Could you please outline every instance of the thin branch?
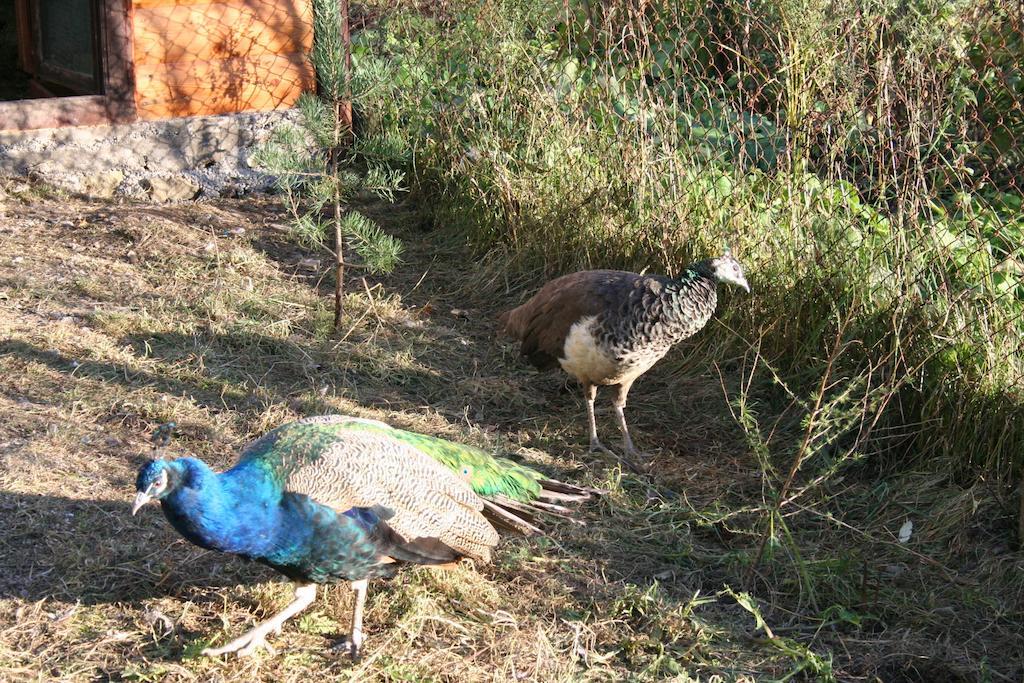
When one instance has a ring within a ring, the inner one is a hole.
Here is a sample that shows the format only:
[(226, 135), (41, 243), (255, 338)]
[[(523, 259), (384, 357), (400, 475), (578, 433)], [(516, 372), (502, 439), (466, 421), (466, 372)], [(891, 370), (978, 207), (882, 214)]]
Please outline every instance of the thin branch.
[(749, 587), (753, 574), (761, 560), (768, 540), (772, 533), (773, 521), (777, 519), (782, 505), (800, 467), (804, 460), (815, 433), (827, 388), (836, 362), (847, 346), (843, 342), (843, 334), (849, 325), (855, 310), (855, 306), (849, 306), (846, 318), (836, 331), (836, 338), (820, 382), (814, 405), (808, 419), (802, 442), (794, 457), (787, 477), (777, 494), (775, 502), (770, 512), (768, 527), (763, 534), (756, 553), (744, 581), (745, 585)]

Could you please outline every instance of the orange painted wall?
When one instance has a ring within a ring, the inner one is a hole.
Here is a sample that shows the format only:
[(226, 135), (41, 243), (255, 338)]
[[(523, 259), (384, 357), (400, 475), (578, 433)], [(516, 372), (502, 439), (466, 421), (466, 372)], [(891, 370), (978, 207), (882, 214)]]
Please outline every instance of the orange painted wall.
[(132, 0), (132, 16), (137, 109), (139, 117), (147, 119), (271, 109), (291, 106), (302, 92), (313, 88), (313, 74), (307, 56), (312, 44), (311, 0)]

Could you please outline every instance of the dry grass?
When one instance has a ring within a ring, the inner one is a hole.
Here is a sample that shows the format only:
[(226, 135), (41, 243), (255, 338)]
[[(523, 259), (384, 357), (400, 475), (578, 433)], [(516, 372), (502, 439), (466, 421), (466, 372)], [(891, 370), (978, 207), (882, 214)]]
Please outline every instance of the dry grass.
[[(90, 203), (0, 183), (0, 678), (7, 680), (456, 680), (765, 680), (788, 675), (849, 680), (1009, 680), (1021, 674), (1022, 555), (1009, 550), (1001, 506), (986, 491), (948, 492), (936, 481), (879, 492), (876, 482), (845, 483), (826, 500), (807, 501), (791, 518), (805, 552), (797, 572), (782, 548), (765, 562), (752, 589), (771, 632), (721, 588), (741, 585), (763, 503), (759, 472), (728, 412), (714, 371), (674, 377), (668, 363), (646, 375), (631, 398), (631, 417), (641, 444), (657, 455), (650, 482), (585, 455), (581, 396), (558, 375), (536, 375), (519, 364), (514, 349), (492, 339), (492, 315), (535, 282), (507, 287), (494, 263), (468, 268), (461, 249), (432, 243), (433, 235), (406, 228), (401, 208), (377, 207), (377, 218), (403, 234), (407, 263), (383, 281), (351, 280), (345, 336), (331, 339), (326, 286), (287, 236), (277, 210), (265, 200), (162, 207)], [(370, 590), (365, 658), (356, 665), (329, 649), (346, 628), (351, 596), (343, 586), (330, 588), (273, 642), (280, 654), (246, 661), (201, 659), (195, 654), (210, 641), (221, 642), (286, 602), (290, 590), (271, 571), (197, 548), (178, 538), (155, 509), (129, 517), (135, 469), (148, 456), (150, 431), (169, 419), (180, 425), (171, 451), (193, 453), (222, 468), (248, 439), (286, 420), (322, 412), (346, 412), (515, 454), (551, 474), (612, 489), (609, 497), (586, 511), (587, 527), (555, 526), (547, 540), (507, 539), (491, 566), (442, 572), (411, 570)], [(888, 536), (912, 510), (922, 521), (911, 553)], [(668, 493), (663, 500), (648, 500), (649, 483)], [(607, 412), (599, 428), (614, 430)]]

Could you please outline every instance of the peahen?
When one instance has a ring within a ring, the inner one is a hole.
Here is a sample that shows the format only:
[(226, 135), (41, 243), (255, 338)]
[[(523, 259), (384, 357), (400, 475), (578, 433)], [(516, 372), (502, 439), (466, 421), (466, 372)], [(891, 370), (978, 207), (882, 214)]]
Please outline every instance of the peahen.
[(627, 395), (634, 381), (665, 355), (671, 346), (701, 330), (716, 310), (718, 282), (729, 283), (750, 292), (742, 267), (727, 249), (724, 255), (694, 263), (676, 278), (607, 270), (582, 271), (560, 277), (547, 283), (527, 303), (499, 315), (500, 330), (522, 342), (521, 352), (537, 369), (544, 370), (560, 367), (579, 381), (583, 388), (587, 406), (591, 452), (598, 450), (614, 455), (597, 437), (594, 403), (599, 385), (615, 386), (617, 391), (613, 403), (623, 440), (624, 464), (636, 470), (635, 457), (639, 455), (629, 434), (624, 413)]
[(564, 505), (589, 499), (599, 491), (550, 480), (534, 470), (476, 448), (394, 428), (372, 420), (333, 415), (309, 418), (282, 425), (247, 446), (235, 466), (219, 475), (195, 457), (147, 461), (138, 472), (133, 515), (150, 500), (158, 500), (168, 521), (188, 540), (200, 546), (253, 559), (276, 569), (296, 583), (294, 599), (284, 610), (226, 645), (202, 651), (209, 656), (235, 652), (241, 657), (267, 646), (266, 636), (314, 602), (317, 584), (349, 580), (356, 596), (348, 647), (355, 658), (362, 643), (362, 614), (368, 579), (391, 577), (402, 564), (441, 565), (466, 557), (486, 564), (498, 539), (496, 528), (530, 534), (539, 532), (537, 516), (542, 513), (572, 518), (572, 511)]

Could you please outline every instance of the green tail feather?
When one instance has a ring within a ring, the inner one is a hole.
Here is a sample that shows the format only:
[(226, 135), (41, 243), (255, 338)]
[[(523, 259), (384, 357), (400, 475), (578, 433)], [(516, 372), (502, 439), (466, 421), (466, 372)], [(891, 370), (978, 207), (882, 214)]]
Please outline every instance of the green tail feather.
[(567, 518), (569, 510), (561, 504), (581, 502), (606, 492), (549, 479), (536, 470), (504, 458), (497, 458), (478, 448), (426, 435), (397, 429), (378, 421), (338, 416), (325, 416), (282, 425), (249, 446), (242, 457), (264, 461), (269, 475), (282, 484), (293, 468), (317, 458), (338, 439), (353, 430), (373, 432), (385, 438), (403, 442), (430, 456), (466, 480), (477, 494), (511, 512), (510, 502), (527, 505), (530, 514), (541, 512)]
[(322, 416), (282, 425), (248, 446), (242, 458), (259, 460), (272, 478), (282, 485), (294, 469), (315, 460), (349, 431), (363, 431), (404, 443), (431, 457), (464, 479), (484, 501), (484, 514), (496, 528), (518, 532), (527, 535), (544, 532), (539, 526), (541, 517), (556, 517), (583, 524), (565, 504), (582, 502), (607, 492), (549, 479), (537, 471), (504, 458), (497, 458), (476, 447), (455, 443), (439, 438), (397, 429), (378, 421), (340, 416)]
[(455, 443), (435, 437), (396, 429), (384, 424), (365, 421), (345, 423), (345, 429), (361, 429), (378, 432), (408, 444), (425, 453), (457, 473), (468, 481), (476, 493), (484, 497), (504, 496), (514, 501), (527, 502), (535, 500), (542, 495), (542, 481), (546, 479), (541, 473), (503, 458), (496, 458), (476, 447)]

